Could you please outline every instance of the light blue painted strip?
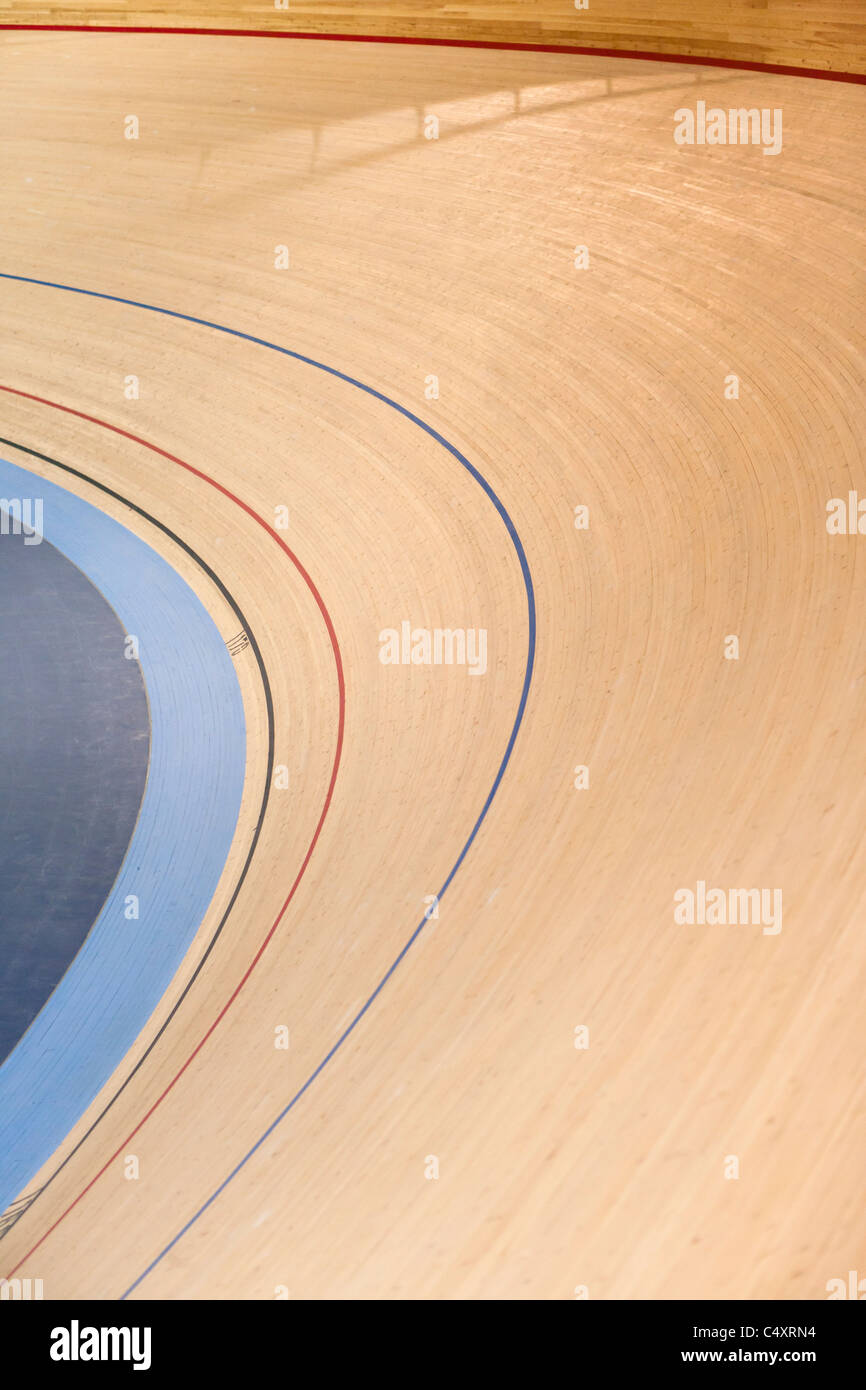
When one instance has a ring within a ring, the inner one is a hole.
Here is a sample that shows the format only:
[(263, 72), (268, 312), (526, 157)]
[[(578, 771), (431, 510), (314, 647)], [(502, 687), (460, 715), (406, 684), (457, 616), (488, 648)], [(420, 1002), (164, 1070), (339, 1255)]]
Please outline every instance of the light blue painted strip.
[[(0, 496), (43, 498), (45, 538), (82, 570), (116, 611), (127, 633), (137, 635), (151, 718), (151, 761), (138, 823), (121, 871), (101, 913), (63, 979), (0, 1070), (0, 1211), (4, 1210), (31, 1180), (90, 1104), (142, 1030), (185, 955), (215, 892), (236, 828), (245, 775), (246, 735), (243, 703), (234, 666), (216, 626), (200, 601), (173, 568), (137, 536), (77, 496), (0, 458)], [(124, 903), (130, 894), (140, 899), (139, 920), (126, 920)]]

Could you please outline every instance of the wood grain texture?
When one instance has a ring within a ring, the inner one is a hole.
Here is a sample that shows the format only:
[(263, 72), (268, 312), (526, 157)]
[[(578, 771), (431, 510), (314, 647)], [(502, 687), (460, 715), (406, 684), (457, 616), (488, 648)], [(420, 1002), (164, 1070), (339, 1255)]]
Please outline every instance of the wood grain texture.
[[(525, 541), (538, 602), (538, 667), (514, 757), (486, 822), (439, 912), (357, 1029), (295, 1109), (137, 1292), (164, 1298), (370, 1297), (569, 1298), (580, 1284), (595, 1298), (825, 1298), (826, 1280), (866, 1266), (860, 1159), (866, 1139), (860, 1025), (865, 978), (863, 537), (827, 535), (825, 502), (865, 488), (861, 88), (574, 56), (148, 36), (2, 35), (0, 269), (170, 307), (281, 343), (367, 383), (424, 417), (489, 479)], [(450, 454), (381, 402), (305, 364), (179, 320), (32, 285), (1, 280), (0, 381), (106, 419), (197, 465), (267, 518), (289, 506), (289, 541), (322, 590), (344, 651), (347, 739), (332, 811), (301, 891), (228, 1015), (153, 1114), (127, 1142), (247, 972), (298, 868), (327, 784), (338, 717), (333, 658), (319, 610), (278, 547), (224, 497), (128, 440), (20, 397), (0, 396), (0, 433), (88, 469), (161, 517), (216, 567), (250, 614), (274, 685), (277, 755), (291, 776), (269, 807), (253, 869), (217, 951), (150, 1059), (71, 1162), (0, 1243), (4, 1269), (44, 1279), (46, 1298), (117, 1298), (175, 1236), (318, 1065), (406, 942), (478, 817), (513, 725), (526, 658), (527, 610), (520, 570), (496, 509)], [(784, 110), (784, 150), (675, 146), (673, 112), (696, 101)], [(378, 633), (403, 621), (489, 631), (490, 670), (381, 666)], [(676, 925), (672, 895), (697, 883), (783, 889), (783, 929)], [(239, 662), (250, 725), (250, 789), (263, 767), (263, 702), (252, 671)], [(140, 1180), (125, 1181), (120, 1157), (64, 1216), (116, 1148), (140, 1158)], [(226, 626), (207, 583), (165, 549)], [(165, 1004), (166, 1011), (201, 953), (206, 923)], [(575, 765), (590, 766), (590, 789), (574, 789)], [(727, 635), (739, 634), (740, 660), (723, 659)], [(140, 400), (123, 397), (128, 373), (141, 378)], [(289, 1052), (274, 1049), (277, 1026), (290, 1027)], [(573, 527), (578, 504), (590, 507), (589, 531)], [(140, 118), (139, 140), (122, 136), (128, 114)], [(275, 269), (275, 246), (289, 247), (290, 268)], [(248, 797), (235, 854), (251, 830)]]
[(71, 3), (36, 4), (29, 0), (2, 0), (0, 16), (8, 22), (192, 26), (299, 30), (320, 33), (364, 34), (581, 46), (703, 56), (788, 66), (866, 73), (866, 4), (861, 0), (758, 0), (728, 0), (723, 4), (700, 0), (590, 0), (588, 9), (576, 10), (572, 0), (466, 0), (460, 4), (444, 4), (436, 0), (399, 0), (395, 3), (287, 3), (283, 8), (264, 1), (240, 4), (230, 0), (168, 4), (161, 0), (138, 0), (132, 5), (119, 5), (116, 0), (92, 0), (84, 6)]

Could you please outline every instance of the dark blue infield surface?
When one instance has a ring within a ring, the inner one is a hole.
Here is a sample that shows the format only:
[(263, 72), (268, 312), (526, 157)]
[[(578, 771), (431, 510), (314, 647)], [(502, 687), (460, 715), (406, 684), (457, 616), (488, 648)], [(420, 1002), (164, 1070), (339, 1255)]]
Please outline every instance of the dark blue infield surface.
[(132, 836), (146, 781), (150, 740), (147, 699), (139, 663), (124, 659), (124, 632), (117, 615), (91, 581), (49, 542), (23, 530), (15, 513), (11, 518), (0, 503), (0, 845), (0, 1063), (8, 1055), (47, 1000), (78, 951), (109, 893)]

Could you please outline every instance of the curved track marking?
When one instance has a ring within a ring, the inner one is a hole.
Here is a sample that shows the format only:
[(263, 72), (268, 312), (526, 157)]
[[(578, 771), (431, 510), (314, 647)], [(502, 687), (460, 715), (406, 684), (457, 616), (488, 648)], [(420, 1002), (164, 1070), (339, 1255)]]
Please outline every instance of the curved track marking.
[[(427, 422), (385, 394), (339, 370), (300, 353), (251, 334), (184, 313), (124, 297), (0, 271), (0, 279), (39, 286), (121, 304), (198, 325), (258, 345), (308, 365), (350, 385), (390, 407), (438, 442), (476, 481), (492, 503), (506, 527), (519, 562), (527, 600), (528, 636), (525, 672), (518, 708), (506, 748), (488, 795), (466, 841), (435, 898), (441, 900), (462, 865), (484, 821), (509, 764), (526, 709), (533, 674), (536, 643), (536, 613), (533, 581), (523, 544), (507, 510), (488, 481), (460, 451)], [(266, 1130), (206, 1201), (120, 1297), (125, 1300), (193, 1226), (295, 1106), (354, 1031), (408, 953), (428, 921), (425, 915), (360, 1009), (312, 1073)], [(181, 465), (211, 483), (242, 506), (282, 544), (279, 537), (251, 509), (217, 483), (189, 465)], [(110, 426), (117, 433), (144, 443), (124, 430)], [(161, 450), (156, 451), (178, 463), (182, 462)], [(91, 420), (81, 412), (71, 410), (67, 412)], [(38, 1244), (59, 1224), (60, 1217)]]
[(352, 34), (346, 33), (234, 28), (134, 25), (0, 23), (0, 31), (59, 32), (63, 33), (173, 35), (205, 37), (264, 38), (453, 48), (571, 55), (714, 67), (777, 75), (866, 84), (866, 75), (831, 69), (817, 69), (734, 58), (566, 44), (554, 44), (501, 40), (466, 39), (445, 37)]
[[(163, 1023), (125, 1080), (82, 1136), (50, 1176), (30, 1198), (21, 1198), (12, 1206), (17, 1208), (14, 1220), (8, 1222), (0, 1232), (0, 1239), (4, 1238), (24, 1213), (30, 1209), (91, 1135), (150, 1055), (172, 1021), (202, 970), (226, 924), (245, 880), (257, 846), (270, 798), (275, 745), (273, 701), (269, 676), (256, 636), (237, 600), (210, 565), (186, 542), (161, 521), (124, 496), (80, 470), (13, 440), (0, 437), (0, 442), (86, 482), (115, 499), (166, 535), (193, 560), (212, 582), (231, 608), (249, 639), (261, 678), (266, 707), (268, 734), (267, 766), (259, 813), (246, 857), (226, 908), (201, 958)], [(14, 395), (28, 395), (11, 387), (0, 385), (0, 391)], [(67, 409), (53, 402), (40, 402), (61, 410)]]
[[(291, 559), (307, 584), (323, 615), (331, 642), (338, 676), (339, 710), (336, 747), (327, 794), (313, 835), (295, 879), (278, 915), (236, 988), (187, 1059), (139, 1122), (78, 1195), (5, 1277), (11, 1277), (67, 1216), (106, 1171), (159, 1106), (195, 1058), (237, 998), (259, 961), (287, 910), (302, 880), (313, 854), (331, 804), (341, 758), (345, 724), (345, 686), (340, 649), (332, 621), (319, 592), (306, 570), (288, 546), (256, 512), (221, 485), (190, 465), (143, 439), (108, 423), (71, 408), (14, 388), (0, 385), (0, 391), (26, 398), (76, 416), (121, 435), (176, 463), (208, 482), (244, 509), (272, 536)], [(87, 1132), (36, 1195), (35, 1201), (93, 1130), (145, 1060), (168, 1025), (200, 972), (237, 898), (258, 841), (267, 801), (266, 795), (255, 837), (242, 877), (236, 885), (232, 901), (195, 972), (167, 1018), (134, 1069)], [(270, 790), (273, 754), (272, 702), (267, 684), (269, 723), (268, 795)], [(126, 503), (170, 535), (192, 554), (191, 549), (164, 526), (135, 504)], [(124, 497), (99, 483), (95, 485), (124, 503)], [(68, 465), (58, 466), (90, 482), (86, 475)], [(56, 461), (29, 449), (21, 450), (52, 464)], [(249, 626), (244, 622), (244, 629), (253, 641)], [(229, 594), (213, 576), (223, 592)]]
[[(0, 460), (0, 492), (11, 497), (39, 493), (44, 522), (39, 531), (109, 603), (121, 636), (113, 641), (114, 661), (124, 662), (124, 634), (136, 633), (150, 735), (144, 791), (123, 857), (55, 986), (0, 1070), (0, 1208), (5, 1209), (20, 1193), (37, 1190), (34, 1174), (45, 1178), (91, 1120), (154, 1033), (201, 952), (219, 914), (211, 905), (219, 887), (227, 900), (248, 846), (251, 823), (238, 825), (244, 790), (262, 777), (258, 763), (249, 768), (246, 712), (236, 665), (212, 613), (170, 557), (121, 516), (110, 516), (102, 503), (69, 488), (71, 480), (44, 467), (37, 477), (32, 459)], [(42, 863), (33, 866), (34, 881), (62, 903), (66, 896), (55, 855), (43, 844)], [(23, 763), (25, 777), (51, 789), (57, 779), (50, 764), (41, 765), (38, 751)], [(72, 814), (75, 836), (86, 867), (92, 824)], [(48, 701), (56, 681), (66, 682), (63, 664), (41, 684)], [(39, 697), (31, 691), (29, 728), (41, 728)], [(110, 763), (100, 770), (109, 808), (115, 771)], [(131, 900), (142, 904), (140, 929), (127, 928)], [(19, 622), (39, 621), (25, 602), (16, 615)], [(66, 736), (83, 748), (88, 743), (65, 721)], [(103, 693), (112, 694), (113, 676), (105, 671)], [(178, 1065), (192, 1043), (184, 1039)], [(4, 664), (14, 678), (17, 661)], [(10, 927), (18, 916), (9, 904)], [(15, 816), (17, 796), (8, 807)]]

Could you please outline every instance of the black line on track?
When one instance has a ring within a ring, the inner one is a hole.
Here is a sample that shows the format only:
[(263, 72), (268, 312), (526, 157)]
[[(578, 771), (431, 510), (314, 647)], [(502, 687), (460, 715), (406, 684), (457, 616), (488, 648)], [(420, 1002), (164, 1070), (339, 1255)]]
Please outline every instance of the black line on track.
[(275, 751), (275, 735), (273, 698), (267, 669), (254, 633), (236, 599), (216, 573), (194, 549), (165, 524), (118, 492), (72, 466), (0, 435), (0, 444), (40, 460), (97, 488), (146, 520), (166, 535), (190, 557), (210, 579), (235, 613), (248, 637), (256, 659), (264, 689), (268, 724), (268, 754), (266, 779), (260, 811), (247, 855), (226, 909), (193, 973), (157, 1032), (127, 1077), (93, 1122), (47, 1180), (31, 1195), (17, 1198), (0, 1218), (0, 1241), (4, 1238), (17, 1222), (35, 1203), (85, 1143), (146, 1061), (174, 1018), (200, 974), (227, 922), (249, 871), (261, 833), (270, 797)]

